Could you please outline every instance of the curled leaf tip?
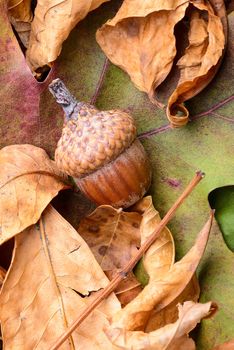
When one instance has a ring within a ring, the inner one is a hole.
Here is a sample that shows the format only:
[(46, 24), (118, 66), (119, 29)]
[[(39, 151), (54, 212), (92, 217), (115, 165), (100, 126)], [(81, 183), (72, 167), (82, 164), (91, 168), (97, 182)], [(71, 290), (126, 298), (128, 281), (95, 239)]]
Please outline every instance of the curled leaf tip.
[(175, 104), (175, 103), (170, 106), (170, 105), (167, 106), (166, 113), (169, 120), (172, 128), (178, 128), (183, 126), (187, 124), (189, 120), (189, 113), (187, 109), (182, 103), (180, 104)]

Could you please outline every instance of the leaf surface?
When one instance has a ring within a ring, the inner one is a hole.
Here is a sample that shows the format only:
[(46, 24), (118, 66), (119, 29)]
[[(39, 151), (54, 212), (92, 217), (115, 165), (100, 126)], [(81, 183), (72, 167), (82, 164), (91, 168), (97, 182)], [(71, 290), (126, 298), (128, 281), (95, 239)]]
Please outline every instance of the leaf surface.
[(179, 261), (172, 266), (166, 275), (157, 280), (157, 279), (150, 278), (149, 283), (138, 296), (122, 309), (115, 314), (112, 319), (112, 324), (113, 328), (122, 328), (126, 330), (143, 330), (153, 310), (158, 312), (169, 305), (177, 297), (182, 293), (191, 280), (202, 257), (207, 243), (212, 222), (212, 215), (208, 221), (200, 232), (194, 245), (186, 255)]
[(86, 0), (78, 1), (71, 0), (64, 2), (58, 0), (51, 3), (51, 0), (38, 0), (35, 11), (35, 15), (32, 24), (32, 28), (30, 36), (29, 46), (27, 52), (27, 61), (31, 68), (34, 70), (45, 65), (49, 65), (55, 61), (61, 51), (63, 41), (67, 38), (70, 32), (75, 26), (81, 20), (91, 11), (98, 7), (104, 2), (108, 1), (110, 0)]
[(145, 333), (138, 331), (133, 332), (120, 328), (115, 328), (109, 327), (106, 329), (106, 333), (111, 341), (122, 349), (127, 350), (135, 349), (140, 350), (142, 349), (147, 350), (153, 349), (158, 350), (194, 350), (196, 349), (194, 341), (188, 337), (188, 333), (200, 322), (202, 318), (209, 316), (216, 311), (217, 306), (211, 303), (201, 304), (189, 301), (184, 303), (183, 305), (179, 305), (179, 315), (177, 320), (175, 323), (169, 324), (155, 331), (149, 333)]
[[(229, 42), (221, 68), (212, 83), (196, 97), (187, 102), (186, 106), (190, 112), (190, 121), (185, 128), (172, 130), (165, 120), (165, 112), (152, 105), (145, 94), (134, 87), (127, 74), (114, 65), (106, 63), (103, 53), (95, 41), (95, 33), (108, 19), (114, 17), (120, 6), (120, 1), (112, 0), (90, 14), (74, 28), (69, 37), (64, 43), (62, 52), (45, 82), (39, 84), (32, 76), (19, 47), (7, 19), (5, 1), (0, 1), (0, 34), (1, 38), (0, 53), (0, 80), (4, 88), (0, 89), (1, 104), (0, 109), (0, 147), (17, 143), (31, 143), (45, 149), (49, 155), (53, 156), (56, 143), (60, 135), (63, 122), (62, 112), (46, 89), (48, 84), (54, 77), (60, 77), (79, 100), (88, 101), (95, 97), (97, 106), (100, 110), (121, 109), (128, 109), (135, 118), (140, 138), (149, 156), (153, 170), (153, 180), (150, 192), (159, 212), (163, 216), (178, 197), (197, 169), (202, 169), (207, 175), (193, 193), (185, 202), (169, 225), (175, 240), (177, 260), (181, 258), (193, 244), (196, 235), (206, 218), (209, 207), (207, 196), (213, 189), (234, 184), (233, 147), (233, 77), (233, 44), (234, 14), (229, 14)], [(224, 242), (218, 226), (213, 224), (210, 241), (203, 260), (200, 265), (199, 274), (202, 301), (215, 300), (219, 305), (219, 311), (214, 318), (202, 322), (197, 332), (197, 350), (212, 349), (215, 344), (222, 343), (233, 337), (234, 282), (233, 275), (233, 253), (228, 250)], [(84, 208), (87, 202), (82, 196), (72, 195), (71, 191), (62, 191), (59, 196), (60, 200), (59, 209), (77, 228), (81, 207)], [(167, 76), (168, 82), (160, 86), (159, 97), (165, 102), (169, 92), (173, 91), (176, 85), (172, 76)], [(98, 84), (100, 76), (104, 77), (104, 84)], [(70, 207), (76, 208), (71, 213)]]
[[(67, 328), (75, 319), (78, 313), (90, 303), (93, 294), (107, 285), (108, 280), (90, 251), (87, 245), (72, 227), (56, 211), (51, 205), (42, 214), (39, 224), (33, 225), (17, 236), (12, 263), (3, 286), (0, 297), (2, 330), (5, 349), (20, 349), (30, 350), (34, 348), (43, 349), (50, 347), (53, 343)], [(101, 328), (107, 323), (107, 317), (116, 310), (120, 309), (120, 304), (113, 293), (91, 314), (63, 345), (61, 349), (113, 349)]]
[(150, 98), (154, 99), (155, 90), (163, 81), (168, 74), (172, 66), (176, 53), (174, 31), (174, 27), (184, 16), (186, 9), (189, 5), (189, 1), (178, 0), (174, 1), (160, 1), (156, 2), (152, 1), (148, 1), (141, 4), (136, 0), (133, 1), (125, 0), (114, 18), (108, 22), (97, 31), (97, 41), (111, 62), (117, 65), (126, 71), (138, 89), (148, 93)]
[(30, 145), (11, 145), (0, 150), (0, 217), (1, 227), (0, 242), (1, 244), (15, 235), (19, 233), (29, 226), (37, 222), (44, 209), (57, 194), (60, 190), (68, 187), (67, 176), (58, 169), (54, 161), (50, 160), (45, 151), (37, 147)]
[(211, 207), (215, 209), (215, 217), (219, 225), (221, 231), (223, 235), (225, 241), (230, 250), (234, 253), (234, 186), (227, 186), (225, 187), (218, 188), (212, 191), (209, 195), (209, 200)]
[[(129, 260), (135, 255), (140, 245), (140, 231), (139, 229), (142, 217), (139, 213), (133, 212), (125, 212), (121, 209), (116, 209), (107, 205), (103, 205), (94, 210), (90, 215), (81, 220), (78, 229), (79, 233), (87, 243), (102, 269), (111, 281), (117, 271), (124, 267)], [(115, 292), (119, 299), (122, 305), (125, 305), (137, 295), (142, 289), (140, 284), (132, 272), (127, 278), (120, 283)]]
[[(174, 241), (171, 233), (166, 226), (162, 231), (160, 235), (155, 241), (145, 254), (143, 259), (143, 263), (144, 267), (150, 278), (155, 281), (159, 280), (166, 275), (171, 267), (174, 263), (175, 256), (175, 252)], [(140, 227), (141, 244), (143, 244), (151, 234), (155, 231), (159, 224), (161, 220), (159, 213), (155, 208), (152, 201), (152, 197), (149, 196), (144, 198), (135, 205), (133, 209), (137, 211), (142, 214), (142, 219)]]
[[(188, 110), (181, 104), (196, 94), (209, 82), (215, 73), (214, 69), (222, 56), (225, 44), (226, 24), (221, 22), (220, 15), (225, 22), (225, 11), (216, 14), (209, 2), (200, 1), (199, 3), (192, 1), (150, 1), (144, 2), (139, 6), (139, 1), (125, 0), (117, 14), (97, 31), (97, 40), (102, 49), (110, 60), (128, 73), (131, 79), (138, 89), (147, 93), (150, 99), (154, 102), (155, 89), (164, 81), (171, 69), (177, 53), (175, 33), (175, 26), (185, 15), (190, 4), (191, 19), (188, 37), (189, 44), (184, 55), (177, 63), (180, 69), (180, 79), (176, 88), (170, 97), (167, 108), (167, 114), (172, 126), (177, 127), (184, 125), (188, 122)], [(224, 8), (224, 3), (220, 2), (219, 7)]]
[(5, 269), (3, 269), (0, 265), (0, 291), (2, 286), (2, 285), (5, 278), (6, 273)]
[(174, 299), (168, 306), (159, 311), (153, 310), (146, 324), (145, 329), (146, 332), (150, 332), (157, 329), (161, 328), (170, 323), (176, 322), (178, 315), (178, 304), (182, 304), (187, 301), (199, 302), (198, 301), (200, 294), (200, 289), (198, 280), (195, 274), (191, 280), (179, 296)]
[(8, 11), (10, 19), (11, 22), (19, 36), (24, 46), (27, 47), (29, 42), (29, 37), (31, 29), (31, 23), (33, 16), (31, 9), (31, 0), (9, 0), (7, 4), (8, 6)]
[(91, 249), (103, 271), (111, 271), (123, 268), (126, 264), (136, 253), (140, 245), (140, 233), (139, 229), (141, 221), (141, 215), (134, 212), (125, 212), (121, 209), (116, 209), (110, 206), (104, 205), (98, 207), (95, 211), (81, 221), (78, 230), (79, 234), (83, 237)]

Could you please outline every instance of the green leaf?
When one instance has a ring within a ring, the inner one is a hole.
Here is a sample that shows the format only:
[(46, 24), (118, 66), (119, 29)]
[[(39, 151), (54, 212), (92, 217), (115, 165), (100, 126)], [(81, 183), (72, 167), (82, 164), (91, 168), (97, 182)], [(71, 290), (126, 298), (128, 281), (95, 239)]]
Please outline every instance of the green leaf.
[(229, 249), (234, 253), (234, 186), (227, 186), (225, 187), (218, 188), (212, 191), (209, 195), (209, 202), (212, 208), (215, 209), (215, 217), (218, 223), (224, 239)]
[[(234, 184), (233, 140), (234, 122), (233, 104), (234, 14), (229, 15), (229, 44), (224, 61), (216, 77), (209, 86), (187, 104), (191, 114), (191, 122), (183, 129), (171, 129), (164, 112), (152, 105), (145, 94), (140, 92), (134, 87), (126, 73), (111, 64), (106, 64), (105, 57), (95, 41), (95, 33), (98, 27), (115, 14), (120, 2), (114, 0), (101, 6), (98, 10), (91, 13), (74, 29), (65, 43), (59, 59), (45, 82), (39, 83), (34, 80), (27, 66), (7, 19), (4, 2), (0, 0), (0, 35), (1, 39), (0, 52), (0, 80), (3, 87), (0, 92), (0, 110), (1, 146), (16, 143), (28, 142), (44, 148), (52, 156), (63, 125), (62, 112), (47, 89), (48, 84), (55, 76), (63, 79), (66, 85), (79, 100), (90, 101), (95, 93), (100, 76), (104, 74), (104, 82), (98, 90), (96, 105), (101, 109), (111, 109), (115, 108), (128, 109), (135, 118), (140, 138), (149, 156), (153, 169), (153, 180), (150, 192), (153, 196), (155, 206), (162, 217), (181, 193), (183, 189), (193, 176), (196, 170), (200, 169), (206, 173), (206, 177), (178, 211), (176, 217), (171, 221), (169, 226), (175, 238), (177, 257), (181, 258), (192, 245), (196, 235), (203, 225), (209, 214), (208, 194), (216, 188)], [(234, 329), (233, 315), (234, 303), (233, 254), (226, 247), (218, 226), (214, 225), (205, 255), (199, 269), (199, 278), (201, 286), (201, 301), (215, 300), (221, 309), (213, 319), (203, 321), (197, 333), (197, 350), (206, 350), (233, 337)], [(64, 212), (73, 225), (77, 225), (77, 214), (85, 201), (80, 196), (71, 219), (73, 202), (66, 197), (67, 208), (63, 208), (60, 200), (60, 212)]]
[(142, 258), (137, 264), (133, 270), (134, 274), (139, 282), (140, 282), (142, 286), (146, 286), (149, 282), (149, 276), (144, 267), (143, 260)]

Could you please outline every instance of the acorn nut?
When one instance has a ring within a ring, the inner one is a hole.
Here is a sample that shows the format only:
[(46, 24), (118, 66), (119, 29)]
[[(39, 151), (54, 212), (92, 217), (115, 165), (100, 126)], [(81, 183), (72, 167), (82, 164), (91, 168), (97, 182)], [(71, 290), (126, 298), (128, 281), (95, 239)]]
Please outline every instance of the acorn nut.
[(142, 198), (150, 186), (151, 178), (151, 170), (148, 158), (142, 145), (136, 137), (136, 127), (133, 119), (128, 113), (118, 110), (104, 111), (100, 111), (92, 105), (82, 102), (78, 102), (70, 93), (60, 79), (56, 79), (49, 85), (49, 89), (57, 101), (62, 107), (65, 113), (65, 119), (61, 137), (58, 143), (55, 153), (55, 160), (59, 169), (73, 177), (81, 191), (89, 198), (98, 205), (107, 204), (117, 207), (129, 207)]

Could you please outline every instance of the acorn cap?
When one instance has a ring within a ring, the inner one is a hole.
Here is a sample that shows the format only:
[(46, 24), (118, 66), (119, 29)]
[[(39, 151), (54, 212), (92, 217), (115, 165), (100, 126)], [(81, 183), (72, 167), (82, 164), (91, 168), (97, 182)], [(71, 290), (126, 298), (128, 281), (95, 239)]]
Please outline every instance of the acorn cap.
[[(51, 83), (49, 88), (59, 104), (61, 104), (65, 112), (65, 121), (61, 137), (58, 143), (55, 153), (55, 160), (59, 168), (71, 176), (78, 178), (82, 177), (95, 171), (115, 159), (132, 144), (136, 137), (136, 127), (133, 118), (125, 112), (117, 110), (105, 111), (100, 111), (93, 106), (89, 104), (81, 102), (77, 102), (70, 94), (60, 79), (57, 79)], [(71, 102), (69, 105), (69, 97)]]

